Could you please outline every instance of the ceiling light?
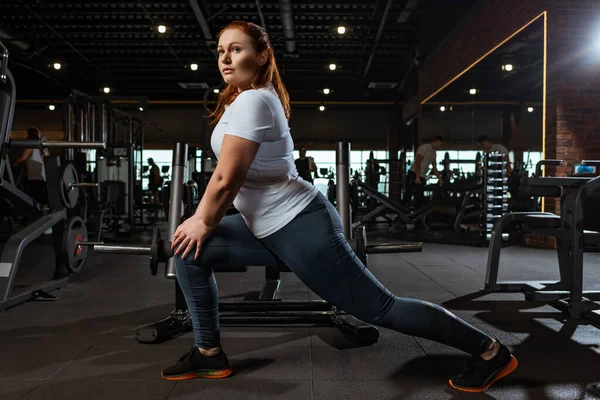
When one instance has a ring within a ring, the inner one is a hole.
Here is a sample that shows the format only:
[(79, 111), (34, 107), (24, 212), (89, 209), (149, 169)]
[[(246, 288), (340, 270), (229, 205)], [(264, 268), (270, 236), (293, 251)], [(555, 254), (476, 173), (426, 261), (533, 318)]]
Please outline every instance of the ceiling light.
[(159, 33), (163, 34), (164, 33), (165, 33), (167, 29), (165, 25), (158, 25), (157, 29)]
[(321, 105), (320, 107), (319, 105), (319, 110), (321, 111), (325, 111), (325, 106)]
[(330, 93), (330, 89), (326, 88), (324, 88), (323, 91), (324, 94), (327, 95)]
[(337, 66), (335, 63), (331, 63), (330, 65), (329, 63), (329, 69), (333, 71), (334, 70), (336, 70)]
[(342, 34), (342, 35), (346, 33), (346, 27), (344, 26), (338, 26), (337, 30), (338, 34)]
[(532, 107), (528, 107), (527, 111), (531, 113), (532, 112), (534, 111), (534, 108)]
[(194, 63), (193, 62), (190, 66), (190, 68), (193, 72), (194, 71), (198, 70), (198, 64)]
[(473, 88), (472, 87), (469, 91), (469, 92), (471, 95), (475, 95), (477, 93), (477, 89)]
[(55, 109), (55, 105), (51, 104), (48, 106), (48, 108), (50, 111), (54, 111)]
[(62, 66), (60, 63), (57, 62), (53, 64), (53, 68), (56, 70), (60, 70)]
[(108, 87), (104, 87), (103, 90), (104, 93), (106, 94), (110, 93), (111, 89)]
[(512, 64), (506, 64), (502, 66), (503, 70), (508, 71), (512, 71), (514, 67), (513, 66)]
[(142, 111), (143, 113), (144, 109), (143, 107), (139, 107), (139, 111)]
[(440, 111), (444, 112), (446, 109), (446, 107), (444, 106), (440, 106)]
[(216, 94), (217, 94), (221, 91), (217, 88), (216, 88), (212, 90), (214, 91), (213, 92)]

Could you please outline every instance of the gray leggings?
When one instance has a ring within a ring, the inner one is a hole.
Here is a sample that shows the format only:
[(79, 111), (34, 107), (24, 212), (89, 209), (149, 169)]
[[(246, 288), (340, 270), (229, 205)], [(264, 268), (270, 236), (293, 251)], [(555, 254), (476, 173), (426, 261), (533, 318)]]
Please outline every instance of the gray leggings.
[(456, 348), (473, 355), (478, 355), (486, 351), (492, 343), (492, 338), (440, 306), (420, 300), (397, 297), (382, 285), (362, 263), (351, 249), (343, 234), (341, 219), (336, 210), (326, 198), (319, 194), (297, 217), (277, 232), (260, 240), (254, 237), (239, 214), (225, 217), (204, 244), (199, 259), (193, 260), (194, 251), (184, 260), (177, 255), (176, 263), (177, 276), (192, 318), (196, 346), (202, 348), (220, 347), (220, 332), (218, 314), (218, 292), (212, 266), (225, 265), (256, 265), (275, 266), (279, 257), (304, 284), (323, 299), (365, 322), (409, 335), (430, 339)]

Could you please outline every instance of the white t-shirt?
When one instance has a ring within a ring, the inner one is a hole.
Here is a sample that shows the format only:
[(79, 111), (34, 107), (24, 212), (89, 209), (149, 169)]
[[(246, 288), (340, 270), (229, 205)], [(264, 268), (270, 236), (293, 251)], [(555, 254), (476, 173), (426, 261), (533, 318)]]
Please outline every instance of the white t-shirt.
[(507, 148), (503, 145), (501, 144), (493, 143), (489, 151), (490, 152), (498, 152), (504, 154), (509, 154), (509, 152)]
[(27, 172), (27, 176), (28, 180), (39, 180), (46, 181), (45, 170), (44, 164), (42, 159), (40, 149), (33, 149), (31, 156), (26, 160)]
[(293, 153), (294, 146), (282, 103), (271, 85), (267, 88), (246, 90), (239, 94), (233, 103), (228, 106), (215, 128), (211, 140), (212, 148), (218, 159), (225, 133), (236, 136), (261, 144), (251, 165), (244, 183), (234, 201), (234, 205), (242, 216), (251, 232), (259, 239), (267, 236), (282, 228), (300, 213), (318, 194), (318, 189), (298, 176)]
[[(435, 162), (436, 156), (436, 152), (433, 148), (431, 144), (424, 144), (419, 147), (417, 151), (417, 155), (424, 156), (420, 166), (420, 170), (418, 176), (422, 177), (426, 177), (428, 171), (429, 171), (431, 164)], [(414, 161), (409, 169), (417, 174), (416, 167), (416, 155), (415, 158), (415, 163)]]

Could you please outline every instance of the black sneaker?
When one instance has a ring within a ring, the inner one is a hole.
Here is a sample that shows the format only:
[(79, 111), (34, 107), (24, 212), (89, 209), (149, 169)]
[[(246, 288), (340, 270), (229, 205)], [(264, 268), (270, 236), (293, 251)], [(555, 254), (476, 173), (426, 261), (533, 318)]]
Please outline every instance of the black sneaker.
[(518, 361), (511, 354), (507, 347), (500, 343), (500, 349), (495, 357), (487, 361), (478, 356), (471, 359), (466, 363), (464, 372), (457, 376), (450, 378), (449, 383), (452, 387), (458, 390), (468, 392), (482, 392), (488, 389), (498, 380), (508, 375), (516, 369), (518, 365)]
[(183, 355), (176, 364), (162, 371), (162, 377), (167, 380), (184, 380), (196, 378), (210, 378), (215, 379), (224, 378), (232, 374), (232, 369), (225, 354), (222, 350), (217, 354), (213, 356), (206, 356), (201, 354), (196, 347), (192, 347), (190, 351)]

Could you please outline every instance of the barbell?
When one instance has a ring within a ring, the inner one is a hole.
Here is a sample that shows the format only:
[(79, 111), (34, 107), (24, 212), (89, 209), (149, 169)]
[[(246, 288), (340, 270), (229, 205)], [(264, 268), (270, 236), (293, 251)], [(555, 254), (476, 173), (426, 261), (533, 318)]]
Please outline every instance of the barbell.
[[(150, 270), (152, 275), (157, 275), (160, 262), (165, 262), (174, 255), (171, 250), (171, 241), (161, 239), (159, 228), (153, 227), (152, 239), (150, 243), (116, 243), (106, 244), (102, 242), (92, 242), (87, 240), (87, 230), (81, 218), (73, 217), (66, 223), (63, 242), (65, 251), (64, 258), (65, 268), (74, 273), (79, 271), (87, 255), (87, 248), (91, 246), (96, 253), (143, 255), (150, 256)], [(368, 245), (365, 226), (357, 226), (353, 238), (349, 240), (349, 244), (357, 256), (366, 267), (368, 267), (368, 254), (384, 254), (422, 251), (421, 243), (396, 243)]]
[[(75, 207), (79, 197), (79, 193), (73, 188), (86, 187), (97, 187), (97, 183), (79, 183), (77, 172), (72, 164), (68, 164), (62, 168), (58, 184), (58, 189), (62, 203), (66, 208), (71, 209)], [(49, 141), (44, 138), (39, 139), (10, 139), (7, 147), (14, 148), (19, 148), (26, 149), (30, 148), (43, 150), (49, 148), (91, 149), (106, 149), (106, 142), (81, 142), (59, 141)]]

